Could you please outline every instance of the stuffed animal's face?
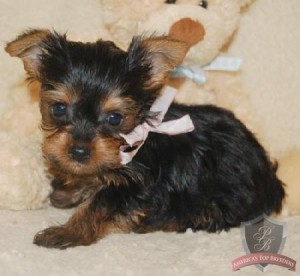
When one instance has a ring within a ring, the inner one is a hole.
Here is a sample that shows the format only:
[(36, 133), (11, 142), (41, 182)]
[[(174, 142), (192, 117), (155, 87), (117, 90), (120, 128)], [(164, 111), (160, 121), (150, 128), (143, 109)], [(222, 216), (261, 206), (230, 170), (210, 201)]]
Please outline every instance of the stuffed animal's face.
[(170, 0), (157, 0), (153, 1), (145, 0), (132, 0), (128, 1), (102, 0), (104, 7), (104, 20), (117, 41), (119, 41), (122, 46), (126, 47), (131, 35), (156, 33), (161, 34), (168, 34), (177, 39), (187, 42), (190, 46), (190, 50), (185, 61), (185, 65), (204, 65), (212, 61), (219, 53), (222, 47), (227, 43), (237, 26), (240, 15), (240, 8), (251, 1), (251, 0)]
[(227, 43), (237, 26), (240, 15), (240, 8), (248, 0), (208, 0), (204, 1), (188, 0), (179, 0), (172, 4), (166, 4), (162, 6), (160, 10), (149, 15), (148, 19), (140, 22), (138, 28), (138, 33), (151, 32), (161, 32), (166, 33), (175, 38), (187, 42), (191, 47), (188, 55), (185, 61), (185, 65), (204, 65), (212, 61), (219, 53), (223, 45)]

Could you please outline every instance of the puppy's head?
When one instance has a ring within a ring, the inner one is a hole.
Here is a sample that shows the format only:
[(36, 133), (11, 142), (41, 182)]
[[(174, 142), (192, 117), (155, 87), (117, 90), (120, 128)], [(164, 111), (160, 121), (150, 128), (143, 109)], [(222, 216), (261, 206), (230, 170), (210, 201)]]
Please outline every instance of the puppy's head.
[(148, 38), (138, 37), (133, 39), (128, 51), (122, 51), (111, 42), (100, 40), (94, 43), (86, 43), (67, 41), (66, 36), (45, 30), (32, 30), (24, 33), (6, 46), (6, 51), (12, 56), (16, 56), (22, 59), (26, 71), (31, 79), (35, 79), (41, 83), (41, 100), (40, 105), (42, 116), (42, 127), (44, 134), (43, 152), (47, 160), (64, 172), (77, 175), (90, 175), (95, 174), (103, 169), (112, 169), (120, 166), (119, 149), (123, 141), (119, 134), (131, 132), (136, 126), (149, 118), (151, 105), (160, 91), (168, 74), (173, 68), (181, 63), (189, 47), (184, 43), (164, 37), (152, 37)]

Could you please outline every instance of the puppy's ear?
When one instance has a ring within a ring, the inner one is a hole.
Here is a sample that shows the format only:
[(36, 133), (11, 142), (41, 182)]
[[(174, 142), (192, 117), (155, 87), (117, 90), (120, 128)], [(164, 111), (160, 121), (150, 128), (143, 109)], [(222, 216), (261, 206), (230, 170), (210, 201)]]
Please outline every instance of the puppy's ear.
[(24, 69), (29, 73), (30, 77), (37, 78), (38, 74), (39, 67), (41, 60), (41, 56), (44, 50), (41, 45), (51, 34), (49, 30), (31, 30), (26, 32), (25, 32), (18, 37), (14, 40), (10, 42), (6, 45), (5, 50), (13, 57), (17, 57), (21, 58), (24, 64)]
[(147, 76), (145, 82), (145, 88), (150, 89), (156, 88), (162, 86), (169, 73), (177, 66), (181, 64), (187, 53), (189, 49), (189, 45), (184, 42), (176, 40), (166, 36), (159, 37), (152, 37), (148, 38), (138, 37), (134, 37), (128, 51), (129, 70), (137, 70), (140, 72), (147, 71)]

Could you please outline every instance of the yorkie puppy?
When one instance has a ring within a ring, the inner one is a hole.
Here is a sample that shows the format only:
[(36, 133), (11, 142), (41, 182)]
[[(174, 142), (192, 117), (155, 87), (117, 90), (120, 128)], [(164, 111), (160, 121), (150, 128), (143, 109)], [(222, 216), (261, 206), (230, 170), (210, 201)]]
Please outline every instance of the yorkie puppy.
[[(66, 36), (46, 30), (29, 30), (5, 46), (9, 55), (21, 58), (29, 77), (41, 83), (40, 105), (44, 138), (42, 149), (49, 171), (53, 175), (51, 201), (54, 206), (61, 208), (80, 206), (64, 225), (47, 228), (36, 235), (33, 242), (38, 245), (63, 249), (74, 246), (91, 244), (111, 233), (143, 233), (161, 230), (183, 232), (187, 229), (217, 232), (237, 226), (264, 213), (280, 212), (285, 194), (282, 183), (276, 176), (276, 168), (252, 133), (229, 111), (210, 105), (189, 106), (172, 103), (164, 116), (162, 124), (171, 120), (184, 129), (190, 118), (194, 126), (172, 135), (155, 131), (157, 118), (161, 112), (153, 109), (164, 90), (164, 85), (169, 73), (182, 62), (188, 50), (187, 44), (167, 37), (134, 37), (127, 51), (120, 50), (113, 42), (100, 40), (94, 43), (86, 43), (67, 41)], [(148, 130), (142, 141), (129, 142), (129, 136), (141, 126)], [(175, 120), (185, 115), (191, 116), (186, 121)]]

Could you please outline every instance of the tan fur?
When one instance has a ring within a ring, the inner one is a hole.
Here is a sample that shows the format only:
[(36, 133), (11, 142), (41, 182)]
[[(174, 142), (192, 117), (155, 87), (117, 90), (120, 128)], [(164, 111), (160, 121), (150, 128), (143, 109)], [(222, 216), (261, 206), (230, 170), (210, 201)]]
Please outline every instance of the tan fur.
[(40, 100), (40, 96), (41, 84), (39, 82), (35, 81), (31, 82), (30, 82), (28, 86), (30, 98), (32, 102), (39, 102)]
[(129, 133), (133, 129), (136, 124), (137, 116), (138, 115), (136, 106), (136, 102), (129, 98), (121, 97), (117, 95), (120, 93), (111, 93), (101, 104), (101, 110), (106, 114), (113, 112), (119, 113), (122, 114), (122, 115), (124, 119), (121, 128), (121, 132), (124, 133)]
[[(74, 142), (71, 136), (66, 129), (64, 131), (60, 130), (55, 132), (51, 135), (45, 138), (42, 148), (43, 153), (51, 168), (52, 173), (56, 174), (56, 170), (61, 171), (63, 167), (63, 171), (71, 174), (78, 175), (92, 175), (96, 174), (101, 167), (116, 167), (120, 166), (119, 154), (119, 150), (120, 144), (115, 139), (108, 137), (103, 136), (99, 136), (93, 140), (91, 144), (86, 146), (90, 147), (92, 153), (91, 158), (84, 163), (80, 163), (71, 159), (68, 155), (68, 149), (72, 146)], [(111, 150), (106, 150), (109, 148)]]
[(150, 89), (154, 87), (162, 85), (171, 70), (172, 70), (177, 66), (181, 64), (187, 53), (189, 49), (189, 45), (184, 42), (172, 39), (171, 38), (167, 39), (159, 37), (154, 37), (149, 39), (142, 41), (142, 45), (148, 52), (148, 57), (151, 61), (152, 69), (150, 80), (146, 82), (145, 86)]
[(50, 32), (47, 30), (38, 30), (36, 31), (32, 31), (24, 34), (20, 36), (11, 42), (6, 45), (5, 49), (10, 55), (14, 57), (18, 57), (22, 59), (24, 64), (24, 68), (30, 76), (35, 77), (38, 72), (39, 61), (36, 56), (42, 53), (42, 49), (38, 45), (49, 36)]
[(26, 33), (26, 34), (20, 36), (6, 45), (5, 50), (12, 56), (23, 57), (27, 54), (25, 53), (30, 53), (31, 47), (38, 45), (41, 41), (45, 39), (50, 33), (48, 30), (38, 30), (40, 31), (31, 32), (30, 34)]

